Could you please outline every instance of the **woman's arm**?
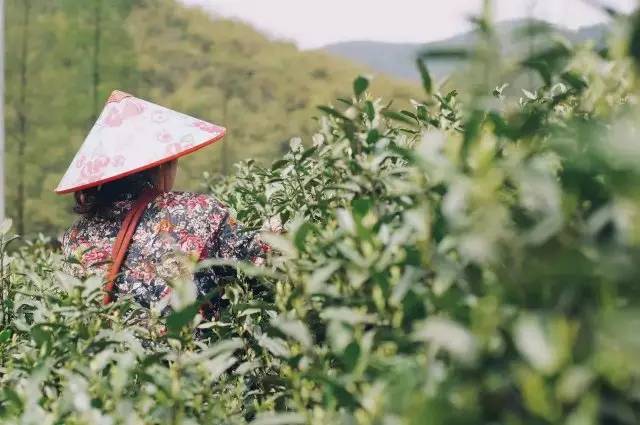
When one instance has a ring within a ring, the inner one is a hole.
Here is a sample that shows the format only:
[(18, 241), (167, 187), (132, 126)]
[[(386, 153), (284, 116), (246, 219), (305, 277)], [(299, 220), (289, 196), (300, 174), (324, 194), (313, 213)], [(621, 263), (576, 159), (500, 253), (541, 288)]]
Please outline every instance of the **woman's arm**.
[(230, 259), (244, 261), (248, 261), (256, 265), (263, 265), (266, 254), (270, 251), (270, 247), (260, 239), (259, 231), (252, 230), (248, 230), (240, 224), (228, 213), (221, 223), (212, 243), (210, 254), (210, 258)]
[[(246, 261), (258, 266), (263, 265), (267, 255), (271, 249), (269, 245), (262, 241), (260, 237), (260, 231), (247, 229), (226, 211), (224, 217), (216, 231), (212, 233), (201, 254), (200, 260), (215, 259), (227, 260)], [(199, 297), (206, 297), (210, 300), (202, 306), (202, 314), (206, 317), (218, 317), (221, 308), (223, 288), (226, 284), (234, 281), (237, 276), (235, 268), (228, 266), (215, 265), (199, 271), (195, 275), (195, 282)]]

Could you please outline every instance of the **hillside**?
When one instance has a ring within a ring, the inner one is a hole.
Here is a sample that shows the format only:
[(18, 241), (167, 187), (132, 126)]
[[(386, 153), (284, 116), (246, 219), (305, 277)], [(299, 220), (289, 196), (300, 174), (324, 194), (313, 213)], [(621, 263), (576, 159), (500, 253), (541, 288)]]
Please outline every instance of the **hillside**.
[[(173, 0), (100, 1), (69, 0), (60, 2), (7, 0), (7, 174), (9, 215), (17, 220), (19, 233), (32, 234), (37, 231), (55, 232), (70, 222), (70, 197), (55, 196), (52, 191), (111, 91), (117, 88), (147, 99), (226, 126), (229, 131), (225, 141), (182, 162), (179, 189), (197, 190), (203, 171), (230, 172), (234, 162), (251, 157), (263, 160), (274, 159), (293, 136), (309, 136), (314, 124), (310, 117), (317, 115), (317, 106), (350, 92), (353, 79), (364, 68), (322, 52), (301, 52), (291, 43), (273, 42), (244, 23), (213, 18), (202, 10), (188, 8)], [(411, 86), (380, 78), (373, 83), (375, 93), (388, 98), (408, 99)], [(21, 215), (26, 226), (21, 228)]]
[[(474, 32), (468, 32), (440, 41), (425, 43), (393, 43), (369, 41), (358, 41), (337, 43), (328, 45), (321, 49), (334, 55), (350, 60), (354, 63), (368, 66), (381, 73), (397, 78), (410, 81), (419, 81), (420, 77), (415, 64), (415, 59), (420, 51), (436, 48), (446, 48), (471, 46), (476, 42), (478, 35)], [(525, 20), (514, 20), (498, 23), (496, 27), (499, 40), (506, 52), (526, 48), (526, 43), (519, 43), (516, 35), (523, 32), (530, 21)], [(555, 26), (542, 22), (535, 22), (536, 25), (544, 25), (561, 34), (573, 42), (583, 42), (589, 40), (601, 41), (607, 30), (607, 26), (602, 24), (585, 27), (575, 31)], [(449, 61), (442, 60), (430, 64), (430, 69), (433, 75), (439, 79), (446, 77), (455, 69), (456, 64)]]

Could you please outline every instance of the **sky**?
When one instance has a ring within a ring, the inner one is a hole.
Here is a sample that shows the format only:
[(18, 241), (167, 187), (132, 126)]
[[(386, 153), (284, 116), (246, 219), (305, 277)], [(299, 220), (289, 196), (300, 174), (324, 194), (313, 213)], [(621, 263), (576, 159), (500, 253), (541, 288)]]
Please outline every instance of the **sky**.
[[(469, 27), (466, 18), (480, 10), (482, 0), (180, 0), (188, 5), (201, 5), (217, 14), (242, 20), (275, 38), (293, 41), (301, 48), (315, 48), (339, 41), (366, 40), (397, 42), (423, 42), (439, 40), (466, 31)], [(496, 20), (504, 20), (532, 16), (574, 29), (606, 20), (606, 16), (587, 3), (603, 3), (624, 12), (629, 12), (638, 4), (637, 0), (493, 0)]]

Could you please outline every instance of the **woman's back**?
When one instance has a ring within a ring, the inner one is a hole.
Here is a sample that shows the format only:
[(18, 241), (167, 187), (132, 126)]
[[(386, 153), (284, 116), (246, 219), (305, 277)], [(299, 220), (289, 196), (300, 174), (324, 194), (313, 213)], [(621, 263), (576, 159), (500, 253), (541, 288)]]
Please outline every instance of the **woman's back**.
[[(108, 304), (115, 295), (131, 294), (141, 305), (149, 307), (169, 294), (173, 282), (184, 282), (185, 271), (191, 271), (184, 259), (188, 256), (197, 261), (209, 258), (236, 259), (260, 263), (268, 247), (258, 241), (255, 232), (244, 232), (230, 216), (226, 208), (213, 197), (202, 194), (171, 192), (176, 176), (178, 159), (221, 140), (227, 131), (223, 127), (167, 108), (116, 89), (108, 98), (104, 108), (67, 169), (55, 191), (60, 194), (73, 193), (76, 203), (73, 210), (82, 216), (63, 236), (63, 252), (71, 260), (66, 263), (66, 271), (80, 278), (95, 274), (106, 277), (104, 302)], [(230, 271), (225, 267), (211, 267), (196, 273), (194, 281), (200, 296), (208, 295), (218, 289)]]
[[(169, 283), (185, 272), (183, 259), (187, 256), (194, 260), (214, 258), (247, 260), (257, 264), (261, 263), (268, 246), (260, 242), (255, 232), (247, 232), (240, 229), (225, 207), (212, 196), (186, 192), (164, 192), (149, 204), (141, 218), (133, 237), (116, 283), (115, 295), (131, 294), (143, 306), (148, 307), (170, 293)], [(123, 200), (116, 201), (106, 214), (81, 217), (65, 232), (62, 242), (64, 255), (71, 260), (66, 262), (66, 271), (80, 278), (95, 274), (106, 276), (110, 264), (112, 248), (123, 220), (136, 201), (133, 196), (125, 196)], [(211, 292), (223, 279), (222, 270), (213, 268), (195, 275), (195, 283), (199, 294), (203, 296)]]

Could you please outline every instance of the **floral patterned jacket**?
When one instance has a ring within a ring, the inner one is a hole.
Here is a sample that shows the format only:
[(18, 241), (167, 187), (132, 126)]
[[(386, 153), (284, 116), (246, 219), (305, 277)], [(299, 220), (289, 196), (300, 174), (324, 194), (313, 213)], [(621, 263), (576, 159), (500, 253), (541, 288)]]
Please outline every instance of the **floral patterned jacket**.
[[(167, 192), (158, 196), (146, 209), (140, 220), (116, 282), (115, 297), (130, 293), (138, 303), (148, 308), (170, 294), (171, 283), (184, 274), (183, 260), (187, 257), (198, 261), (210, 259), (246, 260), (258, 265), (262, 264), (269, 246), (260, 241), (256, 231), (245, 231), (229, 213), (228, 209), (213, 197), (208, 195), (184, 192)], [(96, 274), (106, 277), (110, 264), (111, 251), (122, 221), (135, 202), (132, 196), (125, 196), (124, 200), (114, 203), (112, 218), (94, 217), (80, 217), (64, 234), (62, 240), (63, 253), (66, 258), (64, 271), (81, 279)], [(205, 296), (220, 286), (228, 276), (229, 270), (223, 267), (211, 267), (195, 273), (194, 282), (199, 296)], [(215, 309), (215, 303), (208, 306)]]

